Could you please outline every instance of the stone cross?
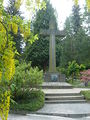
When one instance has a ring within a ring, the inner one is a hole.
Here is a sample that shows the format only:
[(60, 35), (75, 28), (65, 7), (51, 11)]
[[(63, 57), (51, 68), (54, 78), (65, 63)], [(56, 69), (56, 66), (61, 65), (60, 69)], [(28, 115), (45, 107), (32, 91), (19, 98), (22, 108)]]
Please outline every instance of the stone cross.
[(51, 19), (49, 25), (49, 30), (41, 30), (40, 33), (41, 35), (48, 36), (50, 35), (49, 50), (49, 72), (54, 73), (56, 72), (56, 55), (55, 42), (55, 36), (65, 37), (63, 36), (65, 36), (64, 31), (55, 30), (55, 21)]

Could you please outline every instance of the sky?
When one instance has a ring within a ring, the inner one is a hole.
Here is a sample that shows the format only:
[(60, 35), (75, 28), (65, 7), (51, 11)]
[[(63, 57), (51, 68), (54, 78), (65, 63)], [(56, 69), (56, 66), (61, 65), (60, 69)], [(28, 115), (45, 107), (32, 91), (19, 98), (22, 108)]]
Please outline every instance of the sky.
[[(59, 29), (63, 29), (64, 23), (66, 19), (71, 13), (72, 12), (73, 0), (50, 0), (50, 2), (55, 10), (57, 11), (57, 16), (56, 14), (57, 18), (58, 24)], [(25, 6), (23, 4), (21, 7), (21, 10), (24, 15), (26, 19), (29, 19), (31, 14), (30, 12), (26, 12)], [(82, 8), (85, 4), (85, 0), (79, 0), (79, 4)], [(8, 0), (4, 0), (4, 5), (6, 6), (8, 2)]]
[(58, 25), (61, 30), (63, 27), (64, 21), (65, 23), (66, 17), (67, 17), (71, 14), (73, 2), (73, 0), (50, 0), (50, 1), (52, 5), (56, 10), (58, 15), (57, 16)]

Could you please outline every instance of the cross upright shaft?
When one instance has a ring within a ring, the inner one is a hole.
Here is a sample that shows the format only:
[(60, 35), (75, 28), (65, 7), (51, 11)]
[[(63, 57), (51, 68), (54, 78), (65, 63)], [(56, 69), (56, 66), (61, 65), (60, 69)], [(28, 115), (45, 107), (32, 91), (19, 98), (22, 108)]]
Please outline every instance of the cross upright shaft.
[(40, 34), (44, 35), (47, 36), (45, 35), (50, 35), (49, 49), (49, 72), (55, 73), (56, 71), (56, 55), (55, 42), (55, 36), (58, 36), (63, 37), (64, 36), (64, 32), (63, 31), (55, 30), (55, 20), (54, 22), (51, 18), (49, 25), (49, 30), (41, 30)]
[(56, 72), (56, 55), (55, 42), (55, 22), (51, 20), (49, 26), (50, 32), (51, 30), (50, 34), (50, 38), (49, 51), (49, 72)]

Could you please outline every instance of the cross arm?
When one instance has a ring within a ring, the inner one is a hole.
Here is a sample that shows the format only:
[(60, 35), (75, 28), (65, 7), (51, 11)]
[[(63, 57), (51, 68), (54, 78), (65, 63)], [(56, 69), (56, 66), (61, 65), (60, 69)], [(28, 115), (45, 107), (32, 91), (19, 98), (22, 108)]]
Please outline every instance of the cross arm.
[(44, 29), (46, 30), (41, 29), (40, 31), (40, 35), (49, 36), (50, 34), (50, 30)]
[(59, 30), (55, 30), (55, 34), (56, 36), (65, 37), (65, 31), (64, 30), (60, 31)]

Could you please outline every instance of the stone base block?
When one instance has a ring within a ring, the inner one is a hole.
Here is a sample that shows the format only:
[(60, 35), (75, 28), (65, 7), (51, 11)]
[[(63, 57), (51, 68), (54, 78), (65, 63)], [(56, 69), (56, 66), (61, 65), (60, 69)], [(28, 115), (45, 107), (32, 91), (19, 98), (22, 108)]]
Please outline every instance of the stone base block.
[(44, 81), (47, 82), (65, 82), (65, 80), (66, 78), (64, 74), (58, 73), (59, 72), (53, 73), (48, 72), (44, 74)]

